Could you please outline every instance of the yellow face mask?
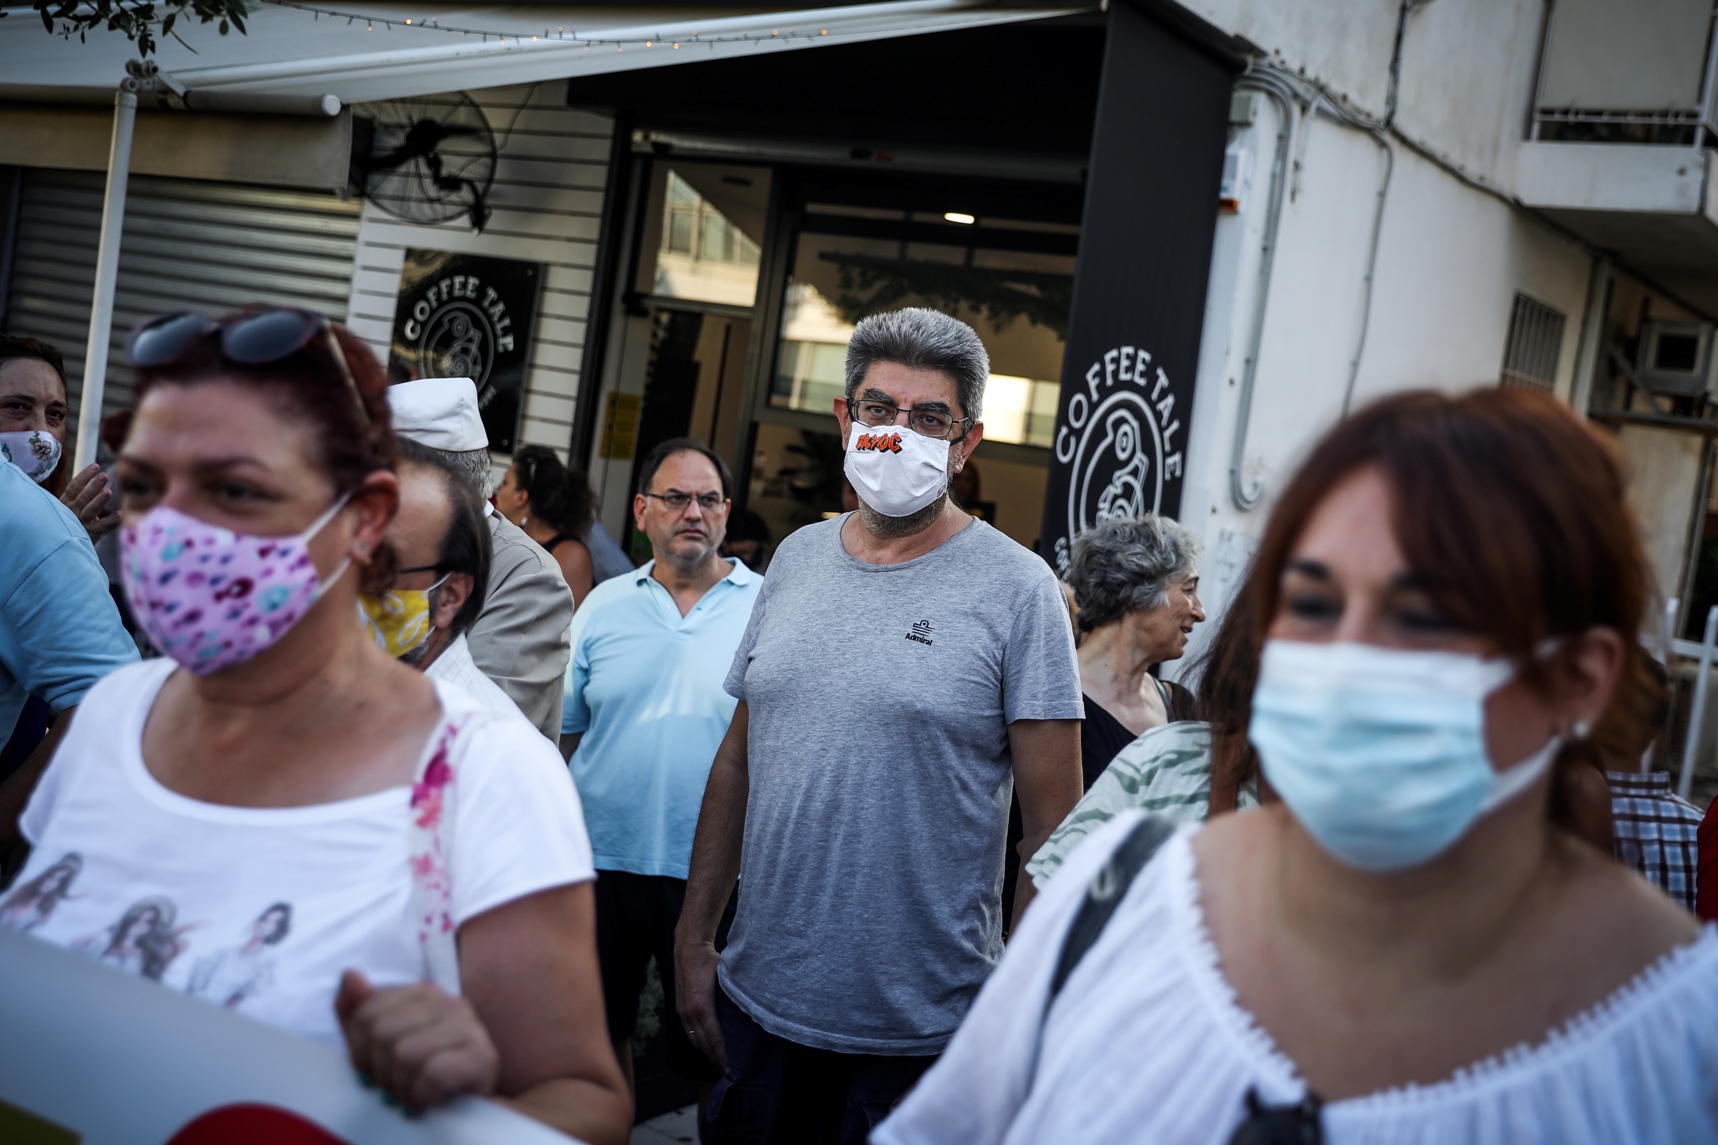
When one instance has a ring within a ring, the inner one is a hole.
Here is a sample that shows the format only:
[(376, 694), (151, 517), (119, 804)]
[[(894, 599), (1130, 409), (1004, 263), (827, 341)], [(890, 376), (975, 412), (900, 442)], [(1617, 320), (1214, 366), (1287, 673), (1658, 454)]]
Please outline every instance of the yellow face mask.
[(430, 636), (432, 604), (429, 596), (447, 580), (446, 574), (427, 590), (392, 590), (381, 593), (360, 593), (358, 598), (361, 620), (378, 646), (391, 657), (400, 658), (421, 647)]

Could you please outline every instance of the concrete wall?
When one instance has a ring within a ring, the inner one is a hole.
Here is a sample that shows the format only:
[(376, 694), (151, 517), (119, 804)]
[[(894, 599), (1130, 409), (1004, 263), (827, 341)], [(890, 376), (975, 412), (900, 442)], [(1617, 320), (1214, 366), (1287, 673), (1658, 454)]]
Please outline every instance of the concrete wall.
[[(1243, 209), (1218, 220), (1181, 516), (1206, 538), (1206, 604), (1220, 611), (1264, 527), (1274, 494), (1318, 437), (1339, 417), (1363, 318), (1368, 247), (1386, 159), (1371, 135), (1321, 118), (1303, 119), (1291, 158), (1291, 191), (1282, 214), (1242, 471), (1247, 486), (1264, 493), (1260, 507), (1243, 512), (1230, 497), (1230, 453), (1255, 302), (1277, 118), (1267, 101), (1255, 125), (1234, 131), (1234, 142), (1252, 151)], [(1371, 296), (1369, 328), (1354, 387), (1354, 405), (1386, 393), (1424, 386), (1454, 391), (1498, 383), (1514, 294), (1522, 292), (1566, 315), (1556, 388), (1567, 395), (1572, 378), (1592, 260), (1582, 248), (1525, 212), (1473, 185), (1396, 139)], [(1530, 101), (1541, 14), (1540, 4), (1438, 0), (1411, 18), (1399, 123), (1410, 136), (1432, 140), (1439, 155), (1487, 183), (1511, 179)], [(1314, 75), (1370, 112), (1382, 112), (1396, 4), (1229, 3), (1201, 0), (1187, 6), (1232, 20), (1230, 28), (1277, 55), (1279, 64)]]
[[(1432, 0), (1410, 14), (1405, 32), (1396, 125), (1407, 135), (1481, 179), (1507, 186), (1532, 97), (1546, 9), (1546, 0)], [(1400, 3), (1394, 0), (1181, 0), (1183, 7), (1224, 31), (1260, 47), (1278, 64), (1325, 87), (1354, 108), (1376, 119), (1385, 114)]]

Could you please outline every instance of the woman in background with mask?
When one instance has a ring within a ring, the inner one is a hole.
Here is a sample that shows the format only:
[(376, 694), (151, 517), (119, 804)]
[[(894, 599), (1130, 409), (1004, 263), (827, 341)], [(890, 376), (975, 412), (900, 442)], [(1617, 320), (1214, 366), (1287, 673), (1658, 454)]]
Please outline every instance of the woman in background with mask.
[(1636, 636), (1649, 583), (1614, 452), (1564, 408), (1539, 395), (1492, 389), (1456, 398), (1421, 392), (1384, 400), (1335, 427), (1282, 493), (1243, 591), (1262, 651), (1249, 723), (1264, 775), (1282, 802), (1172, 834), (1132, 881), (1072, 972), (1057, 973), (1066, 938), (1089, 893), (1113, 903), (1114, 882), (1096, 878), (1143, 820), (1130, 812), (1092, 836), (1041, 894), (947, 1053), (873, 1139), (881, 1145), (934, 1141), (1281, 1142), (1668, 1142), (1718, 1139), (1718, 939), (1630, 870), (1569, 834), (1553, 783), (1569, 742), (1625, 736), (1645, 667)]
[(121, 522), (116, 500), (108, 490), (108, 477), (93, 462), (73, 478), (66, 434), (69, 412), (63, 357), (56, 347), (34, 338), (0, 336), (0, 462), (11, 462), (64, 503), (76, 515), (93, 542), (98, 542)]
[(593, 1143), (624, 1141), (632, 1108), (605, 1033), (594, 946), (591, 854), (576, 796), (557, 755), (529, 726), (485, 713), (459, 688), (431, 681), (383, 652), (359, 624), (358, 591), (387, 588), (395, 565), (382, 536), (398, 500), (383, 373), (360, 341), (302, 310), (256, 309), (219, 322), (178, 313), (142, 326), (129, 344), (141, 401), (118, 465), (126, 512), (122, 560), (128, 600), (162, 657), (111, 674), (90, 692), (22, 819), (34, 850), (21, 878), (78, 856), (78, 889), (30, 928), (34, 937), (69, 946), (146, 898), (170, 906), (180, 940), (153, 977), (184, 992), (199, 961), (232, 945), (272, 903), (291, 912), (292, 929), (272, 946), (269, 981), (234, 1004), (239, 1013), (346, 1049), (361, 1077), (413, 1109), (465, 1093), (502, 1098), (520, 1111)]

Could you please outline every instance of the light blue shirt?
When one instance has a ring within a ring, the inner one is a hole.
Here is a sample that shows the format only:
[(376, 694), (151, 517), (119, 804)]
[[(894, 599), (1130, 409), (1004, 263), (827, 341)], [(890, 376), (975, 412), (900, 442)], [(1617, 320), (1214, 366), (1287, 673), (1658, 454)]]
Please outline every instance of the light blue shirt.
[(597, 869), (687, 879), (694, 831), (714, 754), (729, 726), (737, 703), (722, 687), (764, 580), (738, 560), (730, 560), (731, 569), (683, 618), (666, 588), (651, 575), (655, 562), (597, 585), (581, 605), (572, 626), (572, 653), (564, 692), (562, 733), (583, 735), (570, 767), (582, 802)]
[(0, 462), (0, 745), (10, 737), (27, 697), (33, 693), (58, 712), (79, 704), (88, 690), (109, 671), (139, 659), (136, 646), (126, 631), (108, 589), (108, 579), (80, 522), (66, 507), (12, 464)]

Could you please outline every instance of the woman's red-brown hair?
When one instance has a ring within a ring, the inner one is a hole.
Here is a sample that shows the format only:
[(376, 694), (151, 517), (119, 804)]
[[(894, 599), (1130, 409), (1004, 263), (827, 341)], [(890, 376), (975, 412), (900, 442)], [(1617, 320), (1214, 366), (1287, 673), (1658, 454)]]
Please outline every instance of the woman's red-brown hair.
[[(1416, 578), (1431, 598), (1458, 626), (1493, 641), (1498, 652), (1526, 665), (1526, 679), (1542, 688), (1550, 684), (1548, 665), (1537, 653), (1548, 642), (1602, 625), (1622, 635), (1626, 658), (1616, 695), (1594, 731), (1593, 747), (1634, 755), (1655, 730), (1638, 727), (1653, 682), (1637, 637), (1649, 597), (1649, 573), (1635, 520), (1626, 505), (1622, 470), (1615, 447), (1558, 401), (1532, 391), (1498, 388), (1452, 396), (1430, 391), (1409, 392), (1377, 401), (1335, 426), (1318, 444), (1279, 497), (1239, 598), (1241, 631), (1230, 634), (1241, 650), (1224, 674), (1227, 696), (1250, 697), (1266, 632), (1277, 613), (1280, 575), (1311, 516), (1335, 487), (1358, 470), (1375, 466), (1392, 490), (1395, 537)], [(1244, 768), (1246, 711), (1212, 712), (1219, 757)]]
[[(137, 370), (136, 391), (139, 406), (152, 387), (163, 384), (192, 385), (218, 381), (262, 390), (281, 412), (309, 426), (318, 455), (316, 461), (341, 494), (353, 492), (372, 472), (396, 470), (399, 450), (391, 428), (385, 371), (367, 346), (343, 326), (331, 325), (359, 396), (356, 402), (329, 350), (325, 336), (318, 335), (304, 347), (279, 361), (254, 365), (234, 363), (222, 356), (218, 337), (209, 337), (169, 364)], [(384, 543), (365, 568), (361, 586), (368, 590), (386, 589), (394, 576), (393, 551)], [(223, 321), (260, 307), (248, 307)]]

